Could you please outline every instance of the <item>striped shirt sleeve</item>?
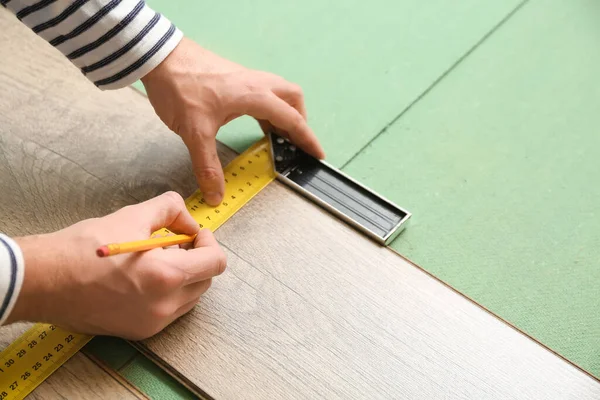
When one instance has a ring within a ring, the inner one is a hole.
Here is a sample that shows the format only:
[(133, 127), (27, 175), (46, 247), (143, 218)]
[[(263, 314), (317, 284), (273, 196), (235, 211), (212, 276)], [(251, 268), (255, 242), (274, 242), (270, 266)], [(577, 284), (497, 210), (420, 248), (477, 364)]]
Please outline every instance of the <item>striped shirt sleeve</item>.
[(101, 89), (118, 89), (134, 83), (163, 61), (182, 39), (183, 33), (165, 17), (154, 11), (142, 0), (0, 0), (0, 4), (12, 11), (20, 21), (66, 56), (88, 79)]
[(24, 261), (22, 253), (16, 242), (4, 234), (0, 234), (0, 325), (3, 325), (7, 318), (10, 314), (15, 304), (22, 285), (24, 273)]

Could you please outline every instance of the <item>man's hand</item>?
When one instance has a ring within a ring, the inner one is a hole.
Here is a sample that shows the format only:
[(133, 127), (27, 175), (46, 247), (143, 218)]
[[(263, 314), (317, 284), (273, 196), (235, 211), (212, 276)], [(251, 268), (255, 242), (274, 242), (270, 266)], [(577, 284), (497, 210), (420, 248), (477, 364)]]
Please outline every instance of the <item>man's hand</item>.
[(216, 151), (216, 135), (219, 128), (234, 119), (248, 114), (256, 119), (265, 133), (275, 128), (276, 132), (287, 137), (298, 146), (315, 157), (324, 158), (324, 152), (316, 137), (307, 124), (303, 95), (300, 87), (272, 74), (248, 69), (222, 58), (202, 48), (190, 40), (184, 38), (174, 51), (157, 67), (142, 79), (150, 101), (161, 120), (173, 131), (181, 137), (189, 150), (198, 184), (207, 202), (212, 205), (220, 203), (224, 193), (224, 180), (222, 168)]
[[(138, 340), (154, 335), (177, 318), (191, 310), (211, 284), (211, 278), (222, 273), (227, 265), (225, 256), (211, 233), (206, 230), (199, 231), (198, 225), (187, 211), (183, 199), (177, 193), (169, 192), (140, 204), (126, 207), (103, 218), (86, 220), (60, 231), (45, 235), (17, 238), (25, 259), (25, 276), (20, 295), (8, 322), (22, 320), (48, 322), (80, 333), (112, 335)], [(165, 226), (175, 233), (198, 234), (192, 250), (179, 248), (155, 249), (144, 252), (99, 258), (94, 250), (107, 243), (147, 239), (152, 233)]]

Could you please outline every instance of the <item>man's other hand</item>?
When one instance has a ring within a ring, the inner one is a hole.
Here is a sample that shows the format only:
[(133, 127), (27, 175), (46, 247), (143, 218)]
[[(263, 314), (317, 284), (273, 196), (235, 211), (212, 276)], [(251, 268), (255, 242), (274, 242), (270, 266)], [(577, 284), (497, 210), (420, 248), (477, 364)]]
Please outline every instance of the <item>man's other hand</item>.
[(265, 133), (273, 129), (313, 156), (324, 159), (324, 152), (315, 135), (307, 123), (303, 93), (299, 86), (273, 74), (248, 69), (220, 57), (202, 48), (189, 39), (184, 38), (172, 53), (157, 67), (142, 79), (150, 101), (161, 120), (173, 131), (181, 137), (188, 148), (199, 187), (209, 205), (218, 205), (224, 196), (224, 178), (216, 147), (216, 136), (220, 127), (243, 115), (249, 115), (256, 119)]

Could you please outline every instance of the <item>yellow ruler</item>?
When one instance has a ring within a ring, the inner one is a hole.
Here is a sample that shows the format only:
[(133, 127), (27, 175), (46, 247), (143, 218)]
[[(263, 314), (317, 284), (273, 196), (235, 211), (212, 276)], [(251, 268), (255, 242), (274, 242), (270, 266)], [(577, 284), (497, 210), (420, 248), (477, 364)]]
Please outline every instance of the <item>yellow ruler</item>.
[[(197, 191), (185, 200), (186, 206), (190, 213), (198, 223), (201, 229), (209, 229), (213, 232), (225, 222), (265, 187), (277, 177), (272, 166), (269, 142), (266, 136), (237, 157), (224, 168), (225, 186), (225, 192), (223, 200), (217, 208), (206, 205), (201, 192)], [(154, 234), (164, 234), (170, 232), (163, 228)]]
[[(0, 400), (23, 399), (87, 343), (91, 340), (92, 336), (68, 332), (52, 325), (38, 323), (23, 334), (0, 354)], [(214, 231), (226, 221), (265, 187), (276, 178), (272, 166), (268, 138), (263, 138), (235, 159), (224, 168), (225, 182), (225, 198), (217, 208), (206, 205), (199, 190), (186, 199), (186, 207), (201, 227)], [(169, 232), (165, 228), (155, 234)], [(90, 249), (92, 255), (96, 249)]]
[(27, 331), (0, 354), (0, 399), (22, 399), (26, 396), (73, 355), (79, 351), (91, 338), (91, 336), (71, 333), (53, 325), (43, 324), (36, 324)]

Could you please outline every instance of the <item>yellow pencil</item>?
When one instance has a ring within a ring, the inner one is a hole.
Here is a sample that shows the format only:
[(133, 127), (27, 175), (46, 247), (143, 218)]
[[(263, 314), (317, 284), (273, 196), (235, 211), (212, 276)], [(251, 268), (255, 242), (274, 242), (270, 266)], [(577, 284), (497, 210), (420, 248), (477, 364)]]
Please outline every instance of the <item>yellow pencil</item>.
[(96, 250), (96, 254), (100, 257), (105, 257), (125, 253), (136, 252), (186, 243), (192, 243), (195, 239), (196, 235), (174, 235), (172, 236), (158, 237), (145, 240), (110, 244), (102, 246)]

